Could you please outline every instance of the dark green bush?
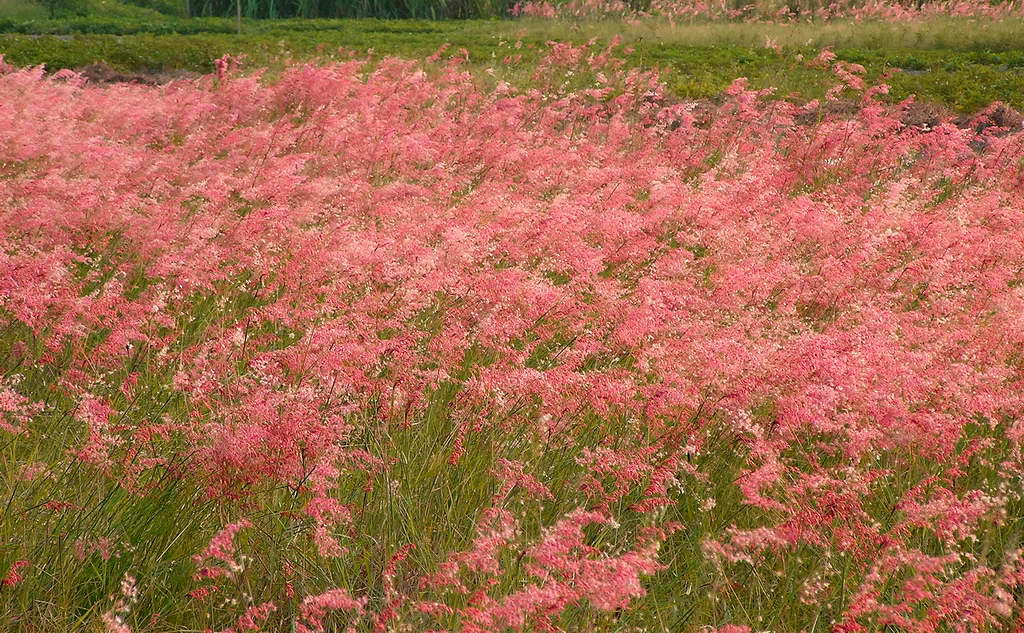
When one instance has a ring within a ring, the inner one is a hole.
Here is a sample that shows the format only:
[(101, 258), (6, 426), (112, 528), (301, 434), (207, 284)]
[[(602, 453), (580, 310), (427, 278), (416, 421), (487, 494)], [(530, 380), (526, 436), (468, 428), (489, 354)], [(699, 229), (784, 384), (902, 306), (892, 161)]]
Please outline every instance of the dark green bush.
[(87, 15), (89, 7), (85, 0), (37, 0), (48, 12), (51, 18), (57, 18), (75, 15)]
[(148, 9), (151, 9), (165, 15), (182, 17), (186, 16), (186, 8), (189, 0), (126, 0), (133, 5)]

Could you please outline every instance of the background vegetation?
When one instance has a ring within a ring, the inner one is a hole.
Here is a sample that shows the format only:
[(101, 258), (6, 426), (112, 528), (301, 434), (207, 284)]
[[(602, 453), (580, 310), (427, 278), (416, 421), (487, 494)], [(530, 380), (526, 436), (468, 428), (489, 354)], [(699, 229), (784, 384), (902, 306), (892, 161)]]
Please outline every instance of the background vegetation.
[[(131, 0), (131, 8), (150, 9), (169, 16), (182, 17), (213, 16), (234, 17), (239, 10), (247, 18), (273, 19), (294, 17), (313, 18), (337, 18), (370, 17), (389, 19), (402, 18), (439, 19), (495, 18), (508, 16), (515, 0), (241, 0), (240, 4), (234, 0)], [(6, 0), (0, 5), (6, 13), (17, 7), (18, 13), (54, 17), (95, 13), (94, 4), (113, 5), (110, 1), (90, 4), (89, 0), (31, 0), (36, 6), (36, 10), (26, 6), (30, 0)]]
[[(735, 77), (747, 76), (755, 88), (776, 87), (778, 97), (820, 98), (836, 80), (828, 69), (808, 67), (796, 58), (816, 54), (822, 47), (833, 47), (840, 58), (865, 65), (872, 80), (891, 71), (892, 99), (903, 99), (914, 93), (923, 99), (960, 112), (973, 112), (997, 100), (1024, 108), (1024, 50), (1019, 45), (1024, 28), (1020, 20), (984, 21), (939, 18), (902, 23), (836, 21), (827, 23), (773, 24), (732, 23), (673, 25), (655, 20), (633, 24), (605, 21), (485, 20), (442, 21), (355, 19), (242, 20), (240, 26), (233, 18), (186, 18), (109, 0), (91, 0), (84, 14), (53, 19), (39, 6), (19, 0), (2, 0), (0, 15), (0, 52), (7, 62), (18, 66), (45, 64), (48, 69), (80, 68), (100, 61), (123, 73), (212, 72), (214, 60), (225, 54), (244, 55), (249, 67), (279, 66), (285, 58), (328, 58), (352, 51), (379, 57), (390, 55), (423, 58), (446, 44), (468, 51), (471, 67), (481, 70), (498, 64), (510, 52), (506, 44), (520, 40), (524, 45), (515, 52), (528, 60), (548, 41), (608, 41), (617, 36), (634, 51), (627, 56), (631, 65), (663, 68), (674, 95), (686, 99), (716, 99)], [(783, 55), (765, 46), (770, 40), (783, 48)]]

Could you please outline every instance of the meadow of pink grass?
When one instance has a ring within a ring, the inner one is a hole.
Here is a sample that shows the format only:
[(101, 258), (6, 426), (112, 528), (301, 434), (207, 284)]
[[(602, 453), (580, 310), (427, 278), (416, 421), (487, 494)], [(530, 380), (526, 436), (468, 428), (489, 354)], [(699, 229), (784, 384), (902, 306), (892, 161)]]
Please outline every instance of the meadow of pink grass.
[(513, 5), (512, 15), (539, 18), (621, 18), (625, 19), (664, 18), (673, 22), (737, 20), (765, 22), (819, 21), (837, 19), (903, 21), (942, 16), (994, 19), (1017, 18), (1024, 16), (1024, 6), (1016, 0), (1005, 2), (990, 2), (986, 0), (946, 0), (923, 2), (894, 2), (890, 0), (842, 0), (834, 1), (800, 0), (780, 2), (755, 1), (740, 3), (723, 0), (654, 0), (642, 4), (625, 0), (524, 0)]
[(1020, 559), (1024, 319), (1024, 131), (993, 125), (995, 108), (969, 125), (908, 126), (898, 107), (876, 101), (884, 87), (861, 90), (857, 66), (838, 63), (834, 98), (859, 99), (857, 113), (829, 118), (821, 105), (769, 101), (737, 80), (720, 106), (672, 102), (654, 73), (625, 69), (610, 50), (555, 44), (526, 89), (464, 71), (459, 60), (423, 64), (398, 60), (293, 66), (274, 78), (238, 75), (224, 61), (217, 76), (160, 86), (91, 86), (74, 73), (8, 69), (0, 78), (0, 409), (6, 508), (0, 530), (0, 617), (5, 630), (212, 631), (832, 631), (1008, 631), (1021, 624), (1024, 560)]

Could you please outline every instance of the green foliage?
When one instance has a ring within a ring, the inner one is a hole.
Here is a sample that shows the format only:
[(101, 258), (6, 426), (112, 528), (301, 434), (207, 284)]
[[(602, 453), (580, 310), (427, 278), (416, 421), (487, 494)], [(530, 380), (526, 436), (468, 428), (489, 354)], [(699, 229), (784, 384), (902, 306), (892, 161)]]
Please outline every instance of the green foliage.
[(187, 15), (188, 0), (128, 0), (132, 5), (152, 10), (165, 15), (183, 17)]
[[(328, 17), (342, 18), (346, 17), (357, 18), (367, 17), (386, 18), (445, 19), (486, 18), (507, 16), (513, 4), (512, 0), (240, 0), (242, 14), (247, 18)], [(191, 10), (194, 15), (209, 16), (234, 16), (236, 11), (236, 0), (192, 0), (194, 4)]]
[(44, 7), (33, 0), (0, 0), (0, 21), (20, 22), (44, 20), (48, 19), (48, 15)]
[(37, 0), (47, 11), (51, 19), (72, 15), (85, 15), (87, 11), (87, 4), (81, 0)]

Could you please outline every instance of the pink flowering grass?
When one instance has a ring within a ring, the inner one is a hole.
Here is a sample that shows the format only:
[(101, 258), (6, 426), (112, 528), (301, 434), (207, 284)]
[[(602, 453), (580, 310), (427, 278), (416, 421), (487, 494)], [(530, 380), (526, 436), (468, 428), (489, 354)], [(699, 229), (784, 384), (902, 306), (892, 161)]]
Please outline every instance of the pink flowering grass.
[(905, 22), (942, 16), (991, 20), (1016, 19), (1024, 16), (1024, 5), (1017, 0), (992, 2), (987, 0), (944, 0), (921, 2), (882, 0), (831, 0), (771, 1), (731, 2), (723, 0), (650, 0), (646, 2), (631, 0), (524, 0), (513, 5), (511, 13), (517, 17), (551, 19), (624, 19), (632, 21), (656, 18), (677, 22), (735, 21), (792, 23), (797, 22), (839, 20)]
[(910, 104), (882, 105), (858, 68), (824, 53), (812, 62), (835, 71), (834, 104), (772, 102), (737, 80), (719, 105), (674, 102), (654, 73), (627, 70), (612, 51), (554, 43), (524, 89), (464, 70), (461, 58), (291, 66), (275, 78), (240, 75), (226, 62), (217, 76), (159, 86), (92, 86), (74, 73), (11, 69), (0, 77), (0, 444), (5, 507), (0, 532), (0, 627), (7, 631), (384, 631), (488, 633), (510, 631), (1003, 632), (1022, 624), (1022, 357), (1024, 346), (1024, 130), (1009, 128), (998, 103), (969, 125), (907, 123)]

